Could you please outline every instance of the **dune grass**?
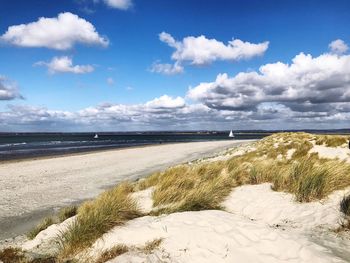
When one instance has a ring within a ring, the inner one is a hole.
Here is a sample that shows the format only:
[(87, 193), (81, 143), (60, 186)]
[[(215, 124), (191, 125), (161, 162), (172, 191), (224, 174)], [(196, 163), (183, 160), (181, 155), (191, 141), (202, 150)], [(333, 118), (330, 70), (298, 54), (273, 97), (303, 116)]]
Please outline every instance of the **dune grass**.
[(24, 262), (25, 258), (24, 254), (22, 250), (18, 248), (8, 247), (10, 248), (6, 248), (0, 251), (0, 262), (7, 263), (20, 263)]
[(146, 183), (151, 183), (156, 186), (152, 197), (155, 206), (161, 207), (152, 213), (154, 214), (161, 213), (169, 213), (181, 211), (193, 211), (213, 209), (221, 209), (220, 204), (229, 193), (234, 185), (232, 185), (233, 181), (229, 179), (229, 175), (221, 162), (217, 162), (195, 166), (179, 166), (171, 168), (153, 177)]
[(319, 145), (324, 145), (328, 147), (337, 147), (347, 143), (349, 140), (349, 136), (333, 135), (318, 135), (316, 139), (316, 144)]
[(345, 195), (340, 204), (340, 210), (345, 216), (350, 217), (350, 194), (346, 196)]
[(95, 262), (96, 263), (103, 263), (115, 258), (123, 254), (128, 252), (130, 248), (125, 245), (122, 244), (120, 245), (115, 246), (109, 250), (103, 252), (100, 256)]
[(47, 256), (38, 257), (37, 254), (35, 258), (33, 255), (28, 256), (28, 253), (27, 253), (21, 249), (16, 247), (9, 247), (2, 250), (0, 250), (0, 262), (7, 263), (56, 263), (57, 261), (55, 257), (50, 256), (46, 255)]
[(136, 252), (140, 252), (146, 254), (150, 254), (156, 249), (159, 247), (163, 240), (162, 238), (158, 238), (148, 242), (143, 246), (141, 247), (137, 247), (133, 246), (129, 247), (123, 244), (119, 244), (110, 249), (103, 252), (96, 261), (93, 262), (97, 263), (103, 263), (108, 261), (128, 252), (132, 252), (132, 251)]
[(341, 228), (338, 230), (345, 230), (350, 231), (350, 194), (348, 195), (343, 197), (342, 201), (340, 203), (340, 210), (342, 213), (344, 217), (341, 223)]
[[(284, 191), (294, 194), (297, 202), (308, 202), (324, 198), (332, 192), (350, 186), (350, 165), (342, 161), (319, 158), (317, 153), (308, 154), (310, 150), (317, 141), (330, 145), (342, 145), (343, 137), (336, 136), (335, 140), (331, 136), (315, 135), (304, 133), (280, 133), (267, 137), (255, 144), (255, 150), (232, 158), (226, 161), (209, 162), (192, 165), (184, 165), (173, 167), (161, 173), (157, 173), (147, 178), (140, 183), (139, 188), (155, 187), (153, 194), (154, 209), (151, 214), (155, 214), (214, 209), (221, 209), (220, 205), (234, 187), (246, 184), (258, 184), (268, 182), (272, 183), (272, 189), (276, 191)], [(287, 154), (289, 150), (295, 151), (289, 158)]]
[(59, 222), (62, 222), (69, 218), (70, 218), (76, 215), (77, 213), (78, 207), (74, 205), (66, 207), (65, 207), (59, 210), (58, 216)]
[(60, 256), (64, 258), (75, 255), (85, 248), (93, 244), (94, 241), (115, 226), (121, 225), (128, 220), (141, 216), (142, 214), (137, 207), (136, 203), (129, 195), (133, 189), (129, 183), (123, 183), (101, 194), (94, 200), (86, 202), (78, 209), (76, 219), (66, 232), (63, 233), (61, 237), (61, 251)]
[(69, 206), (63, 208), (59, 210), (58, 214), (55, 216), (51, 216), (43, 219), (38, 225), (33, 228), (26, 234), (28, 238), (29, 239), (33, 239), (42, 231), (46, 229), (50, 226), (57, 223), (60, 223), (71, 217), (75, 216), (77, 211), (77, 206)]

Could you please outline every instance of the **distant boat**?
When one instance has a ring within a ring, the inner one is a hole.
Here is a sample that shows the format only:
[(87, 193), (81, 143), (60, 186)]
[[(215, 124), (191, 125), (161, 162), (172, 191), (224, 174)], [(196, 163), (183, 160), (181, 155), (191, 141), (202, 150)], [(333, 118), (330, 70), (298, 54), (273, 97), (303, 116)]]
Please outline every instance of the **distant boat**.
[(99, 138), (98, 134), (95, 134), (94, 137), (94, 139), (98, 139)]
[(234, 138), (235, 137), (232, 130), (231, 130), (229, 134), (230, 139), (231, 138)]

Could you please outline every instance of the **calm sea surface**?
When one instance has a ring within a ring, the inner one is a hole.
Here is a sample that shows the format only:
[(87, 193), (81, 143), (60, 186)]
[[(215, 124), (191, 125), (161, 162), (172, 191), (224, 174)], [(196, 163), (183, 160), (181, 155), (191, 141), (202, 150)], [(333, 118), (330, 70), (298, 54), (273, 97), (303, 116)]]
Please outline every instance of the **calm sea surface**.
[[(0, 160), (6, 160), (42, 156), (56, 155), (79, 152), (128, 147), (166, 143), (185, 142), (207, 141), (216, 140), (228, 140), (228, 133), (199, 132), (197, 133), (175, 133), (169, 132), (167, 133), (125, 133), (121, 134), (109, 133), (102, 133), (98, 134), (98, 139), (94, 138), (95, 134), (91, 133), (25, 133), (27, 134), (20, 133), (0, 134)], [(258, 139), (266, 136), (266, 134), (256, 133), (235, 133), (235, 139)]]

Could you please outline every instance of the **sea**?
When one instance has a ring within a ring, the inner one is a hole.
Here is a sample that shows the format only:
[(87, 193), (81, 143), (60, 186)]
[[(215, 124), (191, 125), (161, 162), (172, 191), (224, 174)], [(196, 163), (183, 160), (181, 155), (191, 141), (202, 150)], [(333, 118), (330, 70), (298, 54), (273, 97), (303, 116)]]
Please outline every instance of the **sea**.
[[(0, 160), (9, 160), (66, 154), (111, 149), (171, 143), (211, 141), (216, 140), (226, 140), (230, 139), (228, 136), (229, 131), (225, 132), (139, 132), (117, 133), (97, 133), (99, 138), (94, 138), (96, 133), (0, 133)], [(262, 138), (268, 134), (262, 133), (235, 133), (235, 139), (257, 139)]]
[[(131, 147), (171, 143), (190, 142), (197, 142), (219, 140), (227, 140), (232, 139), (228, 137), (229, 131), (180, 131), (172, 132), (109, 132), (97, 133), (99, 138), (94, 138), (96, 133), (0, 133), (0, 161), (29, 158), (84, 152)], [(232, 140), (256, 139), (260, 139), (277, 131), (254, 130), (256, 131), (240, 131), (234, 132), (235, 137)], [(347, 128), (342, 130), (305, 130), (308, 132), (316, 133), (339, 134), (345, 134), (350, 132)]]

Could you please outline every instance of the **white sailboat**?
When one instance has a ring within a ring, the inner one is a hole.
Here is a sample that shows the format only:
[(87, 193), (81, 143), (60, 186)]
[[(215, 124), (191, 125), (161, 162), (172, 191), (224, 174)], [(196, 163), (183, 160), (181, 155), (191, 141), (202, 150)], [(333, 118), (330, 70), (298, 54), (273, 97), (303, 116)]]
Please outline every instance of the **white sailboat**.
[(234, 138), (235, 137), (232, 130), (231, 130), (229, 134), (230, 139), (231, 138)]
[(98, 139), (99, 138), (98, 134), (95, 134), (94, 137), (94, 139)]

